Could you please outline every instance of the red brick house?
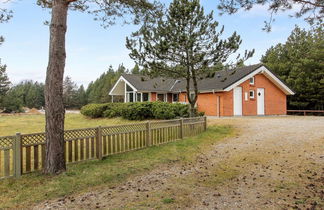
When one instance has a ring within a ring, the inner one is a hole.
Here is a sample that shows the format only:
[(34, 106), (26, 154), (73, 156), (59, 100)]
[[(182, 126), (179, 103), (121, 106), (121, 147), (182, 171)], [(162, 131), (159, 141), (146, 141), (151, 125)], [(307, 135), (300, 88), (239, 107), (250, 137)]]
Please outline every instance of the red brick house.
[[(198, 85), (199, 93), (196, 105), (199, 111), (203, 111), (208, 116), (242, 116), (265, 115), (286, 115), (286, 99), (287, 95), (294, 95), (293, 91), (263, 64), (258, 64), (230, 70), (225, 70), (217, 72), (211, 77), (199, 80)], [(111, 90), (109, 95), (114, 96), (124, 96), (124, 102), (147, 101), (163, 101), (173, 103), (177, 102), (182, 103), (188, 103), (186, 91), (186, 82), (182, 79), (177, 80), (168, 78), (151, 78), (140, 75), (123, 74), (119, 79)]]

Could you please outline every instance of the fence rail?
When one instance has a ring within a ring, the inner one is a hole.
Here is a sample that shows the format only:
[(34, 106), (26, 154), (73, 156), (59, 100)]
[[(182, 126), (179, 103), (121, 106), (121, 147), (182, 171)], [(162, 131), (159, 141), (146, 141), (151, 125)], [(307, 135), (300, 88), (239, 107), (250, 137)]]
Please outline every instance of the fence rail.
[(323, 114), (324, 116), (324, 110), (287, 110), (287, 114), (290, 113), (303, 113), (305, 117), (307, 114), (308, 113), (312, 113)]
[[(207, 122), (206, 117), (199, 117), (195, 118), (186, 118), (174, 120), (154, 121), (150, 121), (143, 123), (130, 124), (102, 127), (68, 130), (64, 130), (65, 152), (66, 163), (71, 163), (94, 159), (101, 159), (110, 155), (121, 153), (144, 148), (154, 145), (158, 145), (196, 135), (206, 130), (207, 126)], [(43, 169), (45, 162), (46, 138), (45, 133), (22, 134), (18, 133), (14, 136), (8, 136), (0, 137), (0, 178), (13, 177), (19, 177), (24, 174)]]

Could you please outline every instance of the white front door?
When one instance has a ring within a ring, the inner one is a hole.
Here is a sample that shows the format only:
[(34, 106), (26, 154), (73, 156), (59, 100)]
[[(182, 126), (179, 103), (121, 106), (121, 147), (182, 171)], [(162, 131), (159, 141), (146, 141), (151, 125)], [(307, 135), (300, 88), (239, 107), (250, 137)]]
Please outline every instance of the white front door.
[(257, 88), (257, 115), (265, 115), (264, 100), (264, 88)]
[(233, 94), (233, 104), (234, 116), (242, 116), (242, 87), (236, 87), (235, 89), (234, 87)]

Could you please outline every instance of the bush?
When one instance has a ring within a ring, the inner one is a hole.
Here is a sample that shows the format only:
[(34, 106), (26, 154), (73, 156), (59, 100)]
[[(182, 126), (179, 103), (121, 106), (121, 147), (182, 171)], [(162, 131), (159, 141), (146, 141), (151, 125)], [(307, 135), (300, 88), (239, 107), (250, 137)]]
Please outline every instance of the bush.
[(190, 113), (189, 106), (188, 104), (175, 103), (170, 105), (172, 106), (172, 107), (177, 118), (178, 117), (183, 117), (181, 118), (189, 117)]
[(201, 117), (205, 116), (205, 112), (198, 112), (198, 116)]
[(123, 113), (127, 107), (127, 104), (123, 103), (113, 103), (105, 112), (104, 110), (103, 117), (111, 118), (120, 117), (121, 117)]
[(127, 103), (125, 108), (123, 109), (122, 113), (122, 117), (129, 120), (140, 120), (149, 119), (153, 118), (152, 107), (152, 103), (148, 102), (136, 102), (134, 103)]
[[(189, 117), (190, 113), (189, 107), (187, 104), (175, 103), (173, 104), (165, 102), (136, 102), (132, 103), (115, 103), (95, 104), (91, 104), (81, 107), (81, 113), (86, 116), (93, 118), (104, 117), (110, 118), (119, 117), (123, 117), (124, 119), (133, 120), (159, 119), (163, 120), (164, 119), (172, 119), (178, 117)], [(203, 113), (196, 112), (196, 115), (203, 116)]]
[(111, 106), (111, 103), (107, 103), (103, 104), (90, 104), (86, 105), (81, 108), (81, 114), (92, 118), (96, 118), (103, 117), (103, 115), (104, 111), (108, 109), (109, 106)]
[(176, 115), (172, 104), (163, 102), (154, 102), (152, 103), (152, 107), (153, 117), (156, 119), (171, 119), (176, 117)]

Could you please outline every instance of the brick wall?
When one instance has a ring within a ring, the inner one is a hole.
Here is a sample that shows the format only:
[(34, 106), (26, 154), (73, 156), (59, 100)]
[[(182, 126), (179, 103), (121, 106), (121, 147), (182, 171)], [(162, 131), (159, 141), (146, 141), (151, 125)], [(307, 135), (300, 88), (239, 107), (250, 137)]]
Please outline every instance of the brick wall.
[[(255, 81), (254, 85), (250, 85), (248, 80), (244, 82), (240, 85), (242, 88), (242, 111), (244, 116), (250, 116), (257, 115), (257, 88), (264, 88), (265, 100), (265, 115), (282, 115), (286, 114), (286, 96), (284, 92), (283, 92), (266, 77), (262, 74), (255, 75)], [(218, 111), (221, 116), (233, 116), (233, 90), (227, 92), (207, 93), (203, 93), (199, 94), (197, 102), (198, 111), (203, 111), (206, 115), (211, 116), (218, 116)], [(187, 98), (186, 93), (181, 93), (179, 96), (179, 102), (188, 102)], [(249, 94), (250, 89), (255, 91), (255, 98), (250, 100)], [(248, 95), (248, 101), (245, 100), (245, 91)], [(217, 109), (219, 103), (219, 112)], [(219, 98), (220, 102), (218, 102)]]
[[(284, 92), (283, 92), (266, 77), (262, 74), (259, 74), (255, 76), (255, 80), (254, 85), (250, 85), (248, 80), (241, 84), (242, 89), (243, 93), (242, 92), (243, 100), (242, 98), (243, 104), (243, 115), (247, 116), (256, 115), (257, 115), (257, 88), (264, 88), (265, 102), (265, 115), (282, 115), (286, 114), (286, 96)], [(249, 94), (250, 89), (255, 91), (255, 97), (254, 99), (250, 99)], [(246, 102), (245, 97), (245, 92), (249, 93), (248, 94), (248, 99)]]
[(151, 92), (151, 96), (150, 101), (153, 102), (157, 100), (157, 96), (156, 92)]

